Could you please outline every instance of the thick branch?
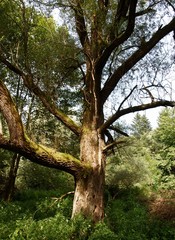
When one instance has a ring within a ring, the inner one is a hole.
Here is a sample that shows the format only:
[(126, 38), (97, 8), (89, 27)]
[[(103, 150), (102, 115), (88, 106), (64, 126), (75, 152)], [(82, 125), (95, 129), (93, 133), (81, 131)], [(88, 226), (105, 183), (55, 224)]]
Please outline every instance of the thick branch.
[(138, 12), (136, 12), (136, 17), (141, 16), (150, 12), (154, 12), (155, 11), (153, 7), (159, 3), (160, 1), (156, 2), (154, 2), (147, 7), (147, 8), (142, 10)]
[(153, 11), (155, 10), (149, 7), (148, 8), (143, 10), (136, 13), (136, 17), (138, 17), (151, 12), (155, 12)]
[(130, 2), (129, 15), (128, 20), (128, 24), (125, 32), (120, 36), (114, 39), (110, 45), (106, 48), (101, 56), (97, 62), (96, 67), (96, 69), (101, 69), (101, 71), (102, 71), (105, 65), (111, 54), (117, 47), (128, 39), (133, 32), (135, 23), (135, 14), (136, 10), (137, 0), (133, 0)]
[(76, 29), (81, 43), (84, 48), (85, 44), (86, 43), (88, 42), (88, 36), (86, 28), (84, 16), (83, 9), (82, 9), (79, 1), (77, 1), (77, 5), (73, 7), (75, 14)]
[(124, 109), (118, 111), (113, 115), (101, 126), (100, 131), (100, 132), (104, 132), (107, 128), (109, 128), (111, 124), (112, 124), (118, 119), (122, 116), (126, 115), (127, 114), (132, 113), (149, 109), (158, 107), (163, 106), (168, 107), (166, 106), (173, 107), (175, 106), (175, 101), (171, 101), (161, 100), (159, 101), (153, 102), (146, 104), (144, 104), (136, 106), (131, 107)]
[(48, 167), (57, 169), (62, 170), (71, 174), (76, 177), (84, 176), (90, 173), (91, 170), (90, 167), (83, 164), (77, 159), (70, 155), (65, 153), (57, 152), (53, 149), (44, 147), (44, 146), (35, 143), (30, 140), (26, 137), (24, 141), (22, 146), (17, 143), (10, 141), (6, 140), (1, 134), (0, 136), (0, 147), (17, 153), (35, 163)]
[(125, 132), (121, 130), (116, 127), (112, 126), (111, 126), (108, 128), (124, 136), (129, 137), (129, 135)]
[(7, 123), (9, 130), (10, 136), (10, 140), (5, 139), (1, 133), (0, 138), (0, 147), (17, 153), (36, 163), (49, 167), (55, 168), (66, 171), (66, 172), (70, 173), (76, 177), (82, 174), (86, 174), (89, 170), (89, 168), (82, 164), (79, 160), (68, 154), (57, 152), (53, 149), (45, 147), (41, 145), (35, 143), (30, 140), (29, 139), (23, 129), (23, 125), (19, 114), (13, 101), (6, 87), (2, 81), (0, 81), (0, 109)]
[(107, 100), (108, 97), (114, 89), (118, 83), (121, 78), (140, 60), (148, 53), (149, 53), (158, 42), (169, 33), (174, 30), (175, 26), (175, 18), (173, 18), (173, 20), (168, 23), (170, 24), (168, 24), (161, 29), (158, 30), (152, 37), (148, 42), (144, 42), (137, 51), (122, 64), (113, 74), (106, 82), (101, 92), (101, 99), (103, 103)]
[(118, 3), (116, 17), (115, 15), (115, 20), (119, 22), (121, 22), (119, 21), (123, 18), (126, 18), (127, 13), (130, 5), (131, 4), (131, 0), (120, 0)]
[(24, 74), (17, 66), (15, 66), (8, 61), (6, 59), (3, 55), (1, 51), (1, 48), (0, 50), (0, 62), (1, 62), (9, 69), (15, 73), (21, 76)]
[(20, 116), (10, 95), (9, 92), (1, 79), (0, 82), (0, 110), (5, 118), (9, 129), (10, 137), (11, 141), (16, 142), (21, 146), (24, 140), (24, 132), (23, 127)]
[(122, 106), (126, 101), (132, 94), (137, 87), (137, 84), (131, 91), (128, 95), (128, 97), (127, 95), (121, 103), (118, 109), (118, 112), (120, 110)]
[(80, 129), (78, 125), (70, 118), (60, 110), (59, 110), (55, 104), (52, 99), (52, 97), (51, 95), (49, 101), (48, 98), (47, 94), (42, 91), (35, 83), (34, 85), (33, 79), (31, 75), (26, 75), (22, 70), (15, 66), (4, 58), (3, 56), (0, 56), (0, 61), (9, 69), (15, 73), (19, 75), (23, 78), (25, 86), (32, 92), (41, 100), (43, 104), (46, 108), (51, 113), (67, 127), (77, 135), (79, 136), (80, 132)]
[(116, 139), (118, 140), (114, 141), (111, 143), (107, 145), (103, 148), (103, 152), (106, 152), (121, 144), (126, 144), (127, 143), (127, 139), (123, 138), (119, 139)]

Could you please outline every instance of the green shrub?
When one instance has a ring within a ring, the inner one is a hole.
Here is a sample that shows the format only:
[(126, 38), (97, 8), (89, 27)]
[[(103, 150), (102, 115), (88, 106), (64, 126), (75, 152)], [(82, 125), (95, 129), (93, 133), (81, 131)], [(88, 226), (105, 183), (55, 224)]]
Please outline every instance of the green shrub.
[[(144, 200), (139, 194), (138, 190), (125, 190), (118, 193), (118, 199), (110, 199), (106, 207), (106, 213), (105, 222), (101, 222), (94, 226), (89, 219), (85, 219), (81, 216), (78, 216), (72, 220), (70, 220), (72, 204), (72, 195), (69, 196), (60, 200), (59, 199), (52, 198), (54, 192), (41, 192), (41, 197), (38, 190), (34, 195), (34, 191), (30, 191), (21, 196), (18, 200), (10, 203), (0, 202), (0, 239), (3, 240), (70, 240), (170, 240), (175, 239), (175, 229), (171, 221), (171, 223), (154, 218), (148, 212), (144, 204), (139, 201)], [(31, 199), (27, 200), (27, 196), (31, 196)]]
[(70, 239), (73, 240), (88, 240), (93, 228), (93, 225), (91, 221), (92, 220), (86, 219), (81, 215), (79, 215), (77, 216), (71, 221), (72, 227), (72, 231)]
[(111, 201), (108, 205), (106, 211), (107, 215), (106, 220), (108, 224), (112, 230), (117, 236), (119, 240), (170, 240), (175, 239), (175, 229), (172, 222), (168, 222), (160, 220), (153, 216), (150, 216), (147, 208), (140, 200), (140, 196), (137, 194), (136, 196), (137, 191), (124, 191), (118, 195), (118, 199)]
[(155, 240), (171, 240), (175, 239), (175, 229), (173, 224), (165, 221), (161, 221), (157, 219), (151, 219), (151, 221), (147, 224), (149, 224), (148, 239)]
[[(40, 239), (46, 239), (42, 236), (47, 233), (42, 233), (43, 231), (47, 231), (47, 226), (52, 225), (52, 223), (55, 227), (55, 231), (53, 227), (52, 232), (53, 232), (51, 236), (54, 235), (53, 239), (55, 238), (55, 234), (56, 228), (63, 227), (60, 226), (61, 222), (58, 217), (61, 216), (65, 223), (68, 224), (68, 219), (70, 219), (72, 206), (72, 195), (70, 195), (66, 198), (59, 200), (60, 195), (55, 191), (48, 191), (30, 190), (22, 192), (16, 196), (16, 201), (9, 203), (4, 202), (0, 202), (0, 239), (16, 239), (38, 239), (37, 235), (43, 237)], [(65, 230), (70, 226), (65, 225)], [(34, 236), (32, 234), (32, 232), (36, 232)], [(66, 234), (65, 239), (68, 239)]]
[(67, 198), (60, 200), (58, 199), (60, 198), (54, 199), (50, 198), (46, 198), (39, 202), (38, 202), (36, 207), (37, 209), (34, 214), (33, 216), (35, 220), (39, 220), (50, 217), (54, 217), (58, 212), (60, 213), (68, 219), (70, 219), (72, 210), (72, 201), (71, 197), (67, 197)]
[(140, 205), (137, 203), (131, 200), (124, 201), (122, 200), (114, 200), (116, 201), (112, 202), (110, 208), (109, 206), (108, 219), (113, 230), (117, 235), (118, 239), (125, 240), (134, 240), (139, 239), (141, 240), (146, 239), (147, 225), (148, 218), (147, 217), (145, 208)]
[(88, 239), (89, 240), (117, 240), (119, 239), (115, 233), (111, 231), (105, 223), (101, 222), (102, 223), (98, 223), (95, 227), (94, 230), (91, 235)]
[(62, 194), (66, 191), (71, 191), (74, 187), (74, 181), (73, 177), (69, 174), (58, 170), (56, 169), (48, 168), (31, 162), (21, 161), (21, 164), (19, 170), (19, 177), (17, 178), (17, 182), (16, 182), (18, 189), (28, 189), (49, 190), (55, 190), (60, 189), (60, 193), (62, 189)]
[(63, 215), (58, 213), (58, 214), (53, 217), (44, 219), (44, 220), (35, 221), (31, 218), (27, 219), (18, 220), (16, 224), (16, 228), (14, 232), (11, 234), (10, 239), (13, 240), (45, 240), (43, 239), (51, 240), (55, 240), (60, 239), (65, 240), (69, 239), (69, 238), (71, 231), (71, 226), (70, 228), (67, 220)]

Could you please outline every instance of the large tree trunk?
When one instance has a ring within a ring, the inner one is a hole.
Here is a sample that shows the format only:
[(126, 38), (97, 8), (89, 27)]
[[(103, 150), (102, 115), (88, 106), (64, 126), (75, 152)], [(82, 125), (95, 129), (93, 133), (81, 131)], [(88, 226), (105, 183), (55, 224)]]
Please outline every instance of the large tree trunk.
[(93, 171), (91, 175), (86, 178), (77, 180), (76, 182), (76, 186), (75, 190), (73, 207), (72, 216), (73, 217), (78, 214), (80, 213), (84, 215), (86, 217), (90, 217), (95, 222), (97, 222), (103, 219), (104, 215), (104, 199), (103, 195), (104, 191), (104, 171), (99, 169), (97, 169)]
[(87, 176), (76, 179), (76, 183), (74, 199), (72, 217), (80, 213), (86, 217), (90, 217), (95, 222), (102, 220), (104, 216), (104, 197), (105, 171), (105, 156), (103, 153), (104, 141), (102, 137), (97, 130), (88, 130), (86, 128), (81, 139), (81, 160), (84, 162), (89, 164), (92, 168), (92, 172)]

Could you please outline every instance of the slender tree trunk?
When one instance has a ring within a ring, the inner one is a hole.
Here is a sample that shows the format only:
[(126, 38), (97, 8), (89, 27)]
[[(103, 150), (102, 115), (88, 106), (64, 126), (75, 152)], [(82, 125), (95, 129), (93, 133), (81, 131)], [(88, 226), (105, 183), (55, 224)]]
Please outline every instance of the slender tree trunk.
[(12, 198), (14, 194), (15, 187), (15, 183), (18, 169), (20, 160), (20, 155), (15, 153), (13, 156), (11, 163), (8, 179), (5, 186), (4, 197), (3, 196), (4, 201), (5, 201), (9, 202)]

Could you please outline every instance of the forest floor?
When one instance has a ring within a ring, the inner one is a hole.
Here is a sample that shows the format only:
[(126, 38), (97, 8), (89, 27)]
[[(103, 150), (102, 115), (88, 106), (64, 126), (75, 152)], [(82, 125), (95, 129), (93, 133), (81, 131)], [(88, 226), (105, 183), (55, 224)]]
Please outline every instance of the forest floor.
[(118, 195), (114, 198), (109, 198), (106, 202), (106, 213), (104, 222), (100, 223), (95, 226), (88, 219), (84, 219), (80, 216), (74, 220), (70, 219), (72, 208), (73, 194), (63, 194), (58, 190), (52, 191), (30, 190), (29, 189), (23, 192), (19, 192), (16, 196), (14, 200), (8, 203), (0, 200), (0, 240), (44, 240), (42, 239), (52, 240), (106, 240), (171, 240), (175, 239), (175, 191), (168, 191), (153, 193), (147, 197), (134, 190), (129, 190), (127, 189), (120, 191)]
[(172, 222), (175, 221), (175, 191), (170, 190), (168, 191), (163, 191), (158, 195), (154, 195), (148, 202), (148, 206), (150, 214), (155, 217), (161, 220), (168, 221)]

